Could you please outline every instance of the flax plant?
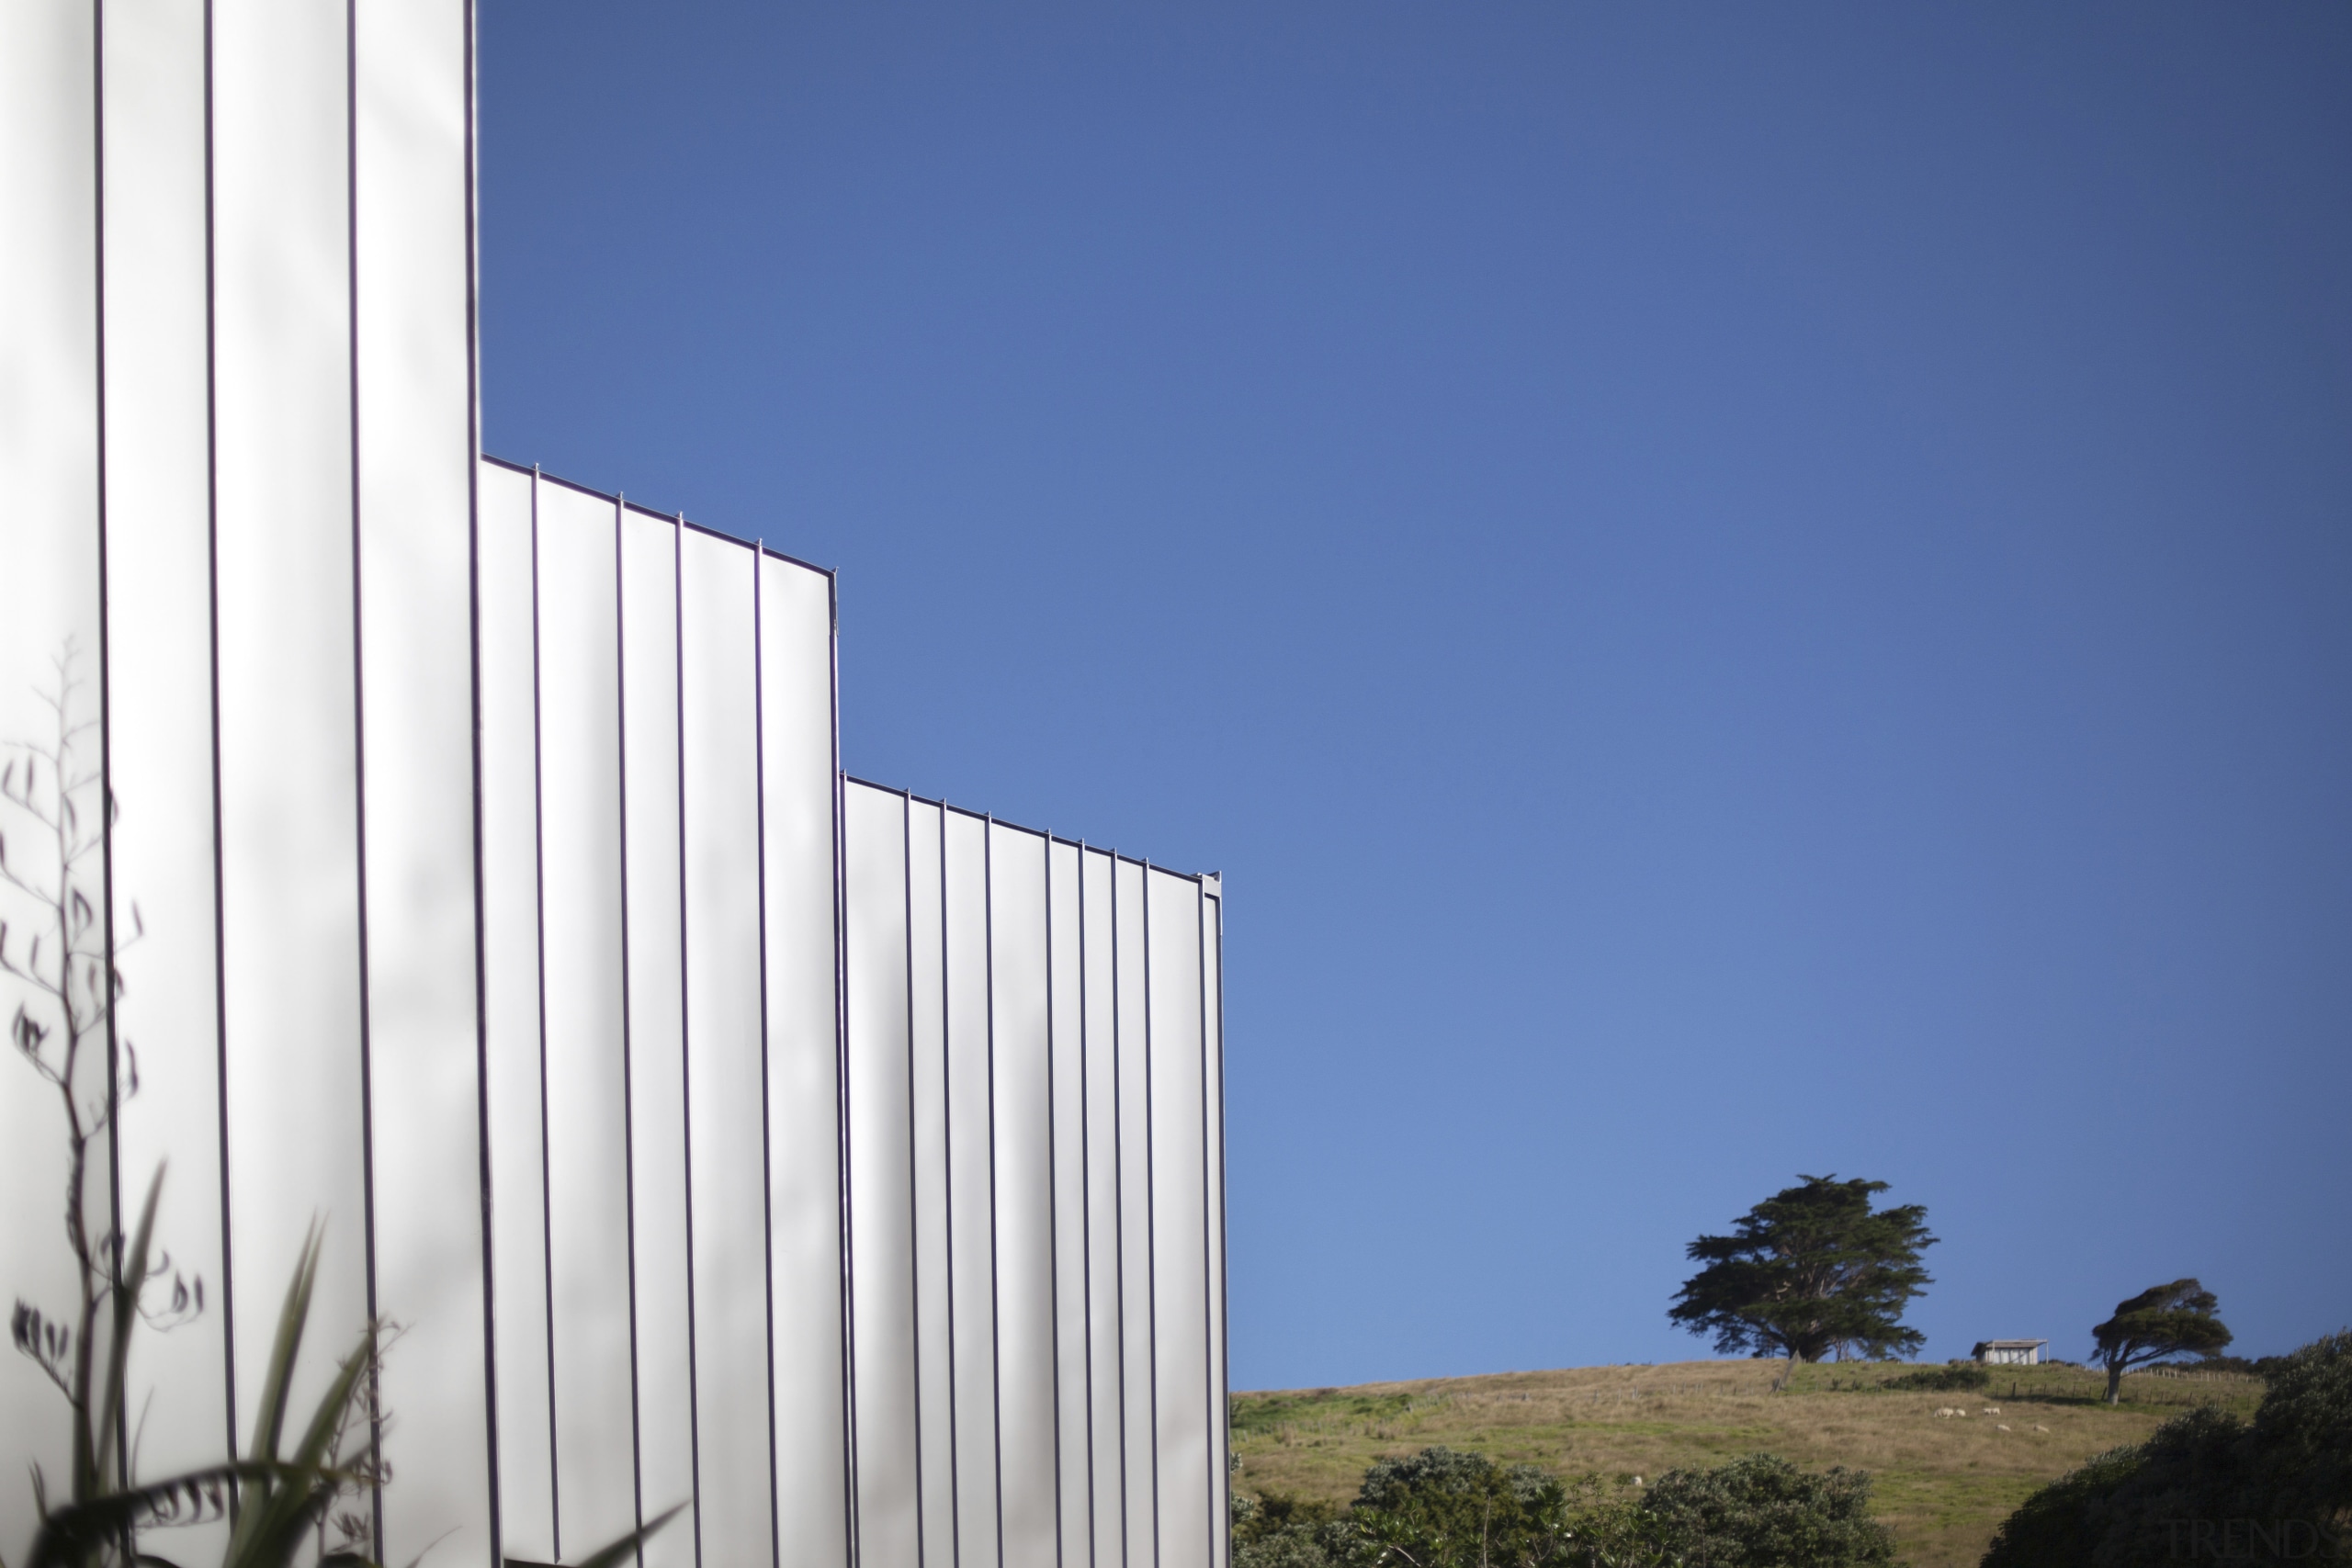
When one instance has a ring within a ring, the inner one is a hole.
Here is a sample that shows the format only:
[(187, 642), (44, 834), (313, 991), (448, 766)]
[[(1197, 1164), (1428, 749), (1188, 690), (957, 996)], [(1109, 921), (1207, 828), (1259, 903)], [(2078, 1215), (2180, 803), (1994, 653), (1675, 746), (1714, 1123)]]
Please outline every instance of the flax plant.
[[(164, 1170), (155, 1171), (130, 1236), (122, 1235), (112, 1174), (116, 1113), (138, 1088), (135, 1051), (113, 1026), (124, 983), (114, 958), (142, 932), (134, 905), (129, 942), (110, 932), (103, 868), (115, 807), (92, 755), (96, 722), (75, 717), (83, 688), (70, 639), (54, 660), (55, 687), (38, 694), (54, 721), (42, 741), (10, 743), (0, 764), (0, 807), (30, 829), (33, 863), (12, 857), (9, 839), (0, 831), (0, 890), (34, 910), (30, 934), (21, 939), (0, 913), (0, 974), (22, 993), (8, 1029), (17, 1052), (58, 1095), (65, 1125), (65, 1238), (77, 1280), (78, 1301), (63, 1317), (17, 1300), (11, 1317), (12, 1339), (62, 1393), (70, 1416), (70, 1473), (62, 1497), (37, 1466), (31, 1477), (40, 1523), (23, 1568), (179, 1568), (148, 1548), (148, 1533), (177, 1526), (228, 1522), (221, 1568), (286, 1568), (300, 1558), (319, 1568), (379, 1568), (362, 1547), (372, 1532), (366, 1517), (334, 1512), (339, 1498), (371, 1495), (392, 1479), (378, 1442), (390, 1419), (377, 1402), (380, 1357), (394, 1332), (383, 1322), (368, 1325), (299, 1428), (290, 1418), (290, 1390), (315, 1292), (323, 1236), (313, 1224), (286, 1291), (246, 1455), (152, 1482), (134, 1475), (124, 1396), (136, 1327), (177, 1327), (203, 1311), (203, 1281), (178, 1275), (153, 1242)], [(578, 1568), (618, 1568), (684, 1505), (583, 1559)], [(166, 1301), (150, 1309), (148, 1292), (167, 1280)]]
[[(362, 1531), (346, 1528), (344, 1544), (330, 1549), (324, 1539), (328, 1516), (338, 1497), (386, 1480), (373, 1455), (351, 1438), (368, 1410), (380, 1334), (370, 1325), (339, 1369), (288, 1452), (289, 1385), (307, 1323), (319, 1265), (321, 1236), (316, 1225), (306, 1239), (281, 1311), (247, 1457), (148, 1483), (100, 1474), (109, 1484), (56, 1509), (40, 1497), (41, 1522), (25, 1568), (178, 1568), (173, 1561), (146, 1549), (141, 1531), (227, 1518), (232, 1522), (221, 1568), (285, 1568), (306, 1544), (315, 1545), (318, 1568), (366, 1568), (372, 1561), (353, 1543)], [(119, 1389), (125, 1372), (161, 1176), (149, 1192), (116, 1295), (132, 1304), (115, 1314), (118, 1325), (107, 1350), (108, 1387)]]
[[(8, 1027), (11, 1044), (58, 1099), (65, 1132), (64, 1234), (78, 1299), (63, 1314), (17, 1300), (11, 1314), (11, 1339), (61, 1393), (68, 1412), (68, 1469), (62, 1490), (37, 1466), (31, 1478), (40, 1524), (28, 1568), (98, 1568), (168, 1562), (141, 1549), (141, 1529), (233, 1517), (227, 1563), (247, 1568), (285, 1562), (308, 1538), (323, 1563), (360, 1562), (353, 1551), (329, 1550), (324, 1529), (335, 1498), (384, 1479), (369, 1450), (354, 1454), (353, 1432), (370, 1409), (379, 1332), (372, 1325), (343, 1364), (290, 1454), (283, 1452), (288, 1388), (315, 1282), (320, 1237), (309, 1236), (289, 1288), (248, 1457), (152, 1483), (133, 1475), (125, 1402), (132, 1339), (139, 1323), (169, 1329), (203, 1311), (203, 1280), (180, 1277), (153, 1243), (164, 1172), (158, 1168), (128, 1238), (119, 1227), (113, 1141), (119, 1106), (138, 1091), (137, 1053), (114, 1025), (124, 982), (115, 956), (141, 934), (135, 905), (127, 941), (109, 930), (104, 864), (116, 803), (107, 796), (75, 646), (69, 638), (52, 660), (53, 685), (36, 693), (51, 721), (40, 740), (10, 742), (0, 761), (0, 802), (16, 839), (0, 829), (0, 889), (32, 918), (16, 926), (0, 911), (0, 973), (20, 994)], [(167, 1281), (164, 1302), (151, 1306), (150, 1290)]]
[[(107, 921), (102, 868), (110, 810), (94, 754), (95, 722), (78, 716), (85, 684), (76, 675), (76, 649), (69, 639), (51, 661), (55, 685), (35, 694), (51, 716), (50, 732), (40, 740), (11, 742), (0, 765), (0, 797), (17, 836), (0, 831), (0, 888), (33, 912), (28, 931), (18, 930), (0, 908), (0, 971), (21, 994), (7, 1028), (11, 1044), (58, 1097), (65, 1129), (64, 1231), (79, 1299), (62, 1317), (17, 1300), (11, 1316), (12, 1339), (64, 1394), (72, 1416), (70, 1496), (85, 1501), (119, 1482), (123, 1403), (121, 1387), (97, 1361), (104, 1317), (113, 1317), (113, 1342), (122, 1343), (140, 1302), (122, 1291), (123, 1258), (108, 1158), (117, 1109), (136, 1089), (135, 1054), (112, 1028), (122, 985)], [(201, 1308), (201, 1285), (173, 1280), (172, 1312), (184, 1317)]]

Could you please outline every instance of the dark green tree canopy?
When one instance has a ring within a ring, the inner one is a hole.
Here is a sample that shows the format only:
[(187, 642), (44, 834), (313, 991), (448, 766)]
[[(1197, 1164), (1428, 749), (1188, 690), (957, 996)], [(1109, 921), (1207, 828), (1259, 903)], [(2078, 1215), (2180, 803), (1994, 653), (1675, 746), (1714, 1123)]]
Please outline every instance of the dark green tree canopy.
[(2130, 1368), (2183, 1354), (2208, 1355), (2225, 1348), (2234, 1337), (2218, 1317), (2218, 1299), (2192, 1277), (2152, 1288), (2118, 1304), (2112, 1318), (2094, 1327), (2094, 1358), (2109, 1371), (2109, 1402), (2117, 1402), (2121, 1374)]
[(1871, 1200), (1889, 1184), (1857, 1179), (1840, 1182), (1834, 1177), (1807, 1177), (1751, 1209), (1729, 1235), (1702, 1235), (1687, 1247), (1687, 1257), (1706, 1266), (1681, 1286), (1668, 1317), (1698, 1335), (1713, 1334), (1716, 1350), (1813, 1361), (1830, 1354), (1882, 1359), (1917, 1351), (1925, 1337), (1899, 1321), (1907, 1302), (1931, 1281), (1919, 1255), (1937, 1239), (1927, 1231), (1924, 1206), (1907, 1205), (1872, 1212)]

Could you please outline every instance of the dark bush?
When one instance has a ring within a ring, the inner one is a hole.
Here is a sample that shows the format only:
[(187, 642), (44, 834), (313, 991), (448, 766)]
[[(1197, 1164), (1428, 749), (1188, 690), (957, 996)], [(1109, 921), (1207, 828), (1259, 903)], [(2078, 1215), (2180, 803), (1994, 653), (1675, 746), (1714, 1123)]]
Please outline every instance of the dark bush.
[(1391, 1511), (1438, 1497), (1468, 1495), (1497, 1473), (1498, 1467), (1483, 1455), (1432, 1446), (1412, 1455), (1377, 1461), (1365, 1472), (1354, 1506), (1359, 1509)]
[(2352, 1334), (2338, 1333), (2277, 1360), (2263, 1401), (2250, 1425), (2214, 1406), (2200, 1406), (2167, 1422), (2139, 1446), (2111, 1450), (2036, 1493), (2001, 1527), (1983, 1561), (1984, 1568), (2149, 1568), (2207, 1557), (2254, 1563), (2352, 1562)]
[(2271, 1479), (2276, 1506), (2316, 1517), (2327, 1516), (2337, 1528), (2339, 1544), (2347, 1544), (2345, 1514), (2352, 1511), (2352, 1330), (2325, 1337), (2277, 1361), (2267, 1373), (2267, 1388), (2252, 1423), (2248, 1444), (2251, 1460)]
[(1991, 1385), (1991, 1374), (1984, 1367), (1973, 1365), (1947, 1365), (1922, 1368), (1897, 1376), (1880, 1385), (1886, 1390), (1930, 1392), (1970, 1392), (1984, 1390)]
[(1894, 1562), (1892, 1533), (1869, 1517), (1870, 1476), (1838, 1468), (1824, 1473), (1808, 1472), (1770, 1454), (1753, 1454), (1711, 1470), (1668, 1472), (1652, 1487), (1641, 1505), (1674, 1554), (1694, 1568), (1838, 1568)]
[(1481, 1455), (1435, 1447), (1404, 1458), (1382, 1460), (1368, 1469), (1341, 1538), (1351, 1561), (1367, 1568), (1396, 1562), (1420, 1568), (1548, 1568), (1571, 1562), (1567, 1498), (1561, 1483), (1534, 1466), (1501, 1467)]
[(2022, 1568), (2029, 1564), (2086, 1568), (2098, 1542), (2098, 1528), (2092, 1517), (2093, 1505), (2107, 1496), (2139, 1466), (2139, 1450), (2127, 1446), (2101, 1454), (2032, 1495), (2000, 1528), (1984, 1561), (1984, 1568)]
[(1269, 1491), (1253, 1497), (1238, 1494), (1234, 1496), (1236, 1542), (1258, 1540), (1295, 1529), (1315, 1529), (1333, 1522), (1340, 1511), (1328, 1501), (1303, 1498), (1275, 1491)]
[(1843, 1470), (1811, 1474), (1770, 1455), (1753, 1455), (1715, 1469), (1668, 1472), (1645, 1494), (1589, 1475), (1565, 1482), (1533, 1466), (1502, 1466), (1479, 1454), (1430, 1447), (1412, 1455), (1379, 1461), (1366, 1472), (1358, 1497), (1347, 1511), (1275, 1493), (1234, 1499), (1234, 1568), (1880, 1568), (1894, 1562), (1890, 1533), (1869, 1517), (1870, 1477)]
[(1234, 1568), (1330, 1568), (1342, 1559), (1334, 1557), (1321, 1532), (1305, 1529), (1289, 1529), (1236, 1544), (1233, 1554)]
[(1342, 1558), (1343, 1544), (1338, 1538), (1344, 1529), (1338, 1524), (1339, 1511), (1332, 1504), (1271, 1491), (1253, 1496), (1237, 1492), (1233, 1498), (1234, 1568), (1330, 1568)]

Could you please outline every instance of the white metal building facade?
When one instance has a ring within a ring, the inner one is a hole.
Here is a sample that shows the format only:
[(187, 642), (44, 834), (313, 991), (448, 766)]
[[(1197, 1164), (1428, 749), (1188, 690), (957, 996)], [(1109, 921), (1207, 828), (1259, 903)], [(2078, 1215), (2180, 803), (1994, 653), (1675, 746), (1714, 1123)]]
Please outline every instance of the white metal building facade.
[[(1214, 1568), (1226, 1554), (1220, 885), (843, 777), (838, 757), (832, 578), (787, 557), (477, 455), (470, 6), (460, 0), (4, 0), (0, 16), (0, 741), (51, 735), (60, 679), (101, 809), (91, 938), (123, 971), (108, 1048), (139, 1074), (83, 1201), (105, 1224), (167, 1165), (161, 1236), (208, 1300), (194, 1324), (141, 1338), (133, 1370), (141, 1474), (169, 1474), (242, 1448), (281, 1292), (313, 1218), (326, 1239), (303, 1393), (372, 1315), (401, 1325), (382, 1376), (391, 1481), (374, 1498), (377, 1549), (390, 1562), (567, 1562), (682, 1501), (649, 1563)], [(13, 1060), (0, 1066), (0, 1291), (40, 1303), (74, 1289), (58, 1228), (57, 1103)], [(62, 1404), (28, 1359), (0, 1363), (0, 1553), (18, 1553), (34, 1525), (27, 1466), (62, 1469)], [(11, 864), (42, 874), (41, 849), (10, 832)]]

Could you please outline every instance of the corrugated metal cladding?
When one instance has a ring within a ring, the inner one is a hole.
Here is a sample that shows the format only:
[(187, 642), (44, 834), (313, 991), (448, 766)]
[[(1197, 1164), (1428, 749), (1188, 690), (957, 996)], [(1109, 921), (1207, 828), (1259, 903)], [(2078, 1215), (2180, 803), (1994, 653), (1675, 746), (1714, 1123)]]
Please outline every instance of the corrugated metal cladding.
[[(0, 10), (0, 741), (64, 744), (89, 848), (70, 869), (96, 913), (75, 940), (125, 976), (109, 1032), (138, 1089), (93, 1044), (74, 1087), (116, 1121), (76, 1201), (102, 1229), (166, 1166), (160, 1230), (176, 1267), (207, 1285), (196, 1322), (141, 1338), (130, 1392), (144, 1477), (220, 1460), (249, 1426), (284, 1281), (314, 1218), (326, 1242), (300, 1400), (372, 1314), (402, 1325), (382, 1379), (391, 1482), (371, 1502), (378, 1555), (428, 1563), (572, 1561), (676, 1502), (689, 1508), (644, 1551), (650, 1564), (1221, 1568), (1226, 1555), (1219, 886), (842, 777), (836, 748), (833, 581), (818, 569), (476, 454), (470, 7), (461, 0), (17, 0)], [(59, 1099), (20, 1061), (0, 1066), (0, 1289), (40, 1304), (74, 1297), (56, 1201), (65, 1139)], [(19, 1555), (35, 1525), (28, 1467), (64, 1472), (62, 1404), (29, 1359), (0, 1357), (0, 1554)], [(53, 883), (67, 850), (10, 824), (9, 867)], [(216, 1524), (155, 1543), (176, 1558), (217, 1550)], [(20, 945), (40, 911), (6, 908)]]
[(852, 780), (844, 795), (846, 1022), (857, 1516), (866, 1563), (1221, 1563), (1226, 1544), (1219, 952), (1221, 886)]

